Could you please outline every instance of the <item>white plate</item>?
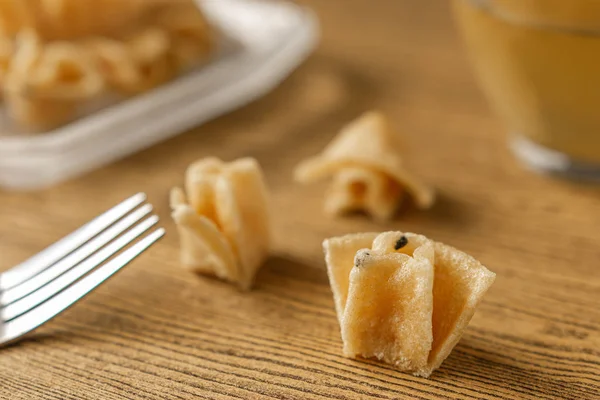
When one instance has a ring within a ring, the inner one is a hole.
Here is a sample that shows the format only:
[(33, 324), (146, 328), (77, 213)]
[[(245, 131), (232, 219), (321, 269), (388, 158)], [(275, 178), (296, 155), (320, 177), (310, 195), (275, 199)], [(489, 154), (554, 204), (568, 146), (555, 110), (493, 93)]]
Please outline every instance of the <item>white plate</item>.
[(204, 0), (199, 3), (220, 32), (228, 38), (217, 57), (209, 64), (153, 91), (102, 110), (56, 130), (32, 136), (20, 135), (0, 136), (0, 187), (23, 190), (41, 188), (77, 176), (157, 143), (241, 106), (267, 93), (289, 75), (308, 55), (316, 45), (318, 34), (318, 22), (309, 10), (287, 1), (243, 0)]

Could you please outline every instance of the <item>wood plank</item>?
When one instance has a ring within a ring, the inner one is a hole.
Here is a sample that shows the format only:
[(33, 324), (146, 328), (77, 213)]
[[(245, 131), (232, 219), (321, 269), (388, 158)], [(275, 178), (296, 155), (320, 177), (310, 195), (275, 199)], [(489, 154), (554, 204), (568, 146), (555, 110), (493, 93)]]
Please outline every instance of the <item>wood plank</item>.
[[(510, 154), (500, 121), (491, 115), (472, 77), (446, 3), (434, 4), (405, 0), (328, 0), (301, 0), (316, 10), (323, 24), (323, 40), (316, 54), (277, 90), (253, 104), (143, 152), (70, 182), (36, 193), (0, 193), (0, 268), (6, 269), (46, 246), (104, 209), (135, 192), (146, 191), (168, 231), (164, 240), (92, 295), (24, 341), (0, 351), (0, 399), (227, 399), (359, 399), (370, 398), (393, 399), (600, 399), (600, 279), (597, 271), (600, 259), (600, 188), (536, 175), (523, 168)], [(375, 362), (348, 360), (341, 355), (341, 341), (320, 244), (325, 237), (352, 232), (394, 229), (419, 232), (472, 253), (499, 276), (452, 355), (430, 379), (416, 378)], [(167, 193), (171, 186), (180, 184), (187, 164), (208, 154), (229, 160), (249, 154), (257, 158), (263, 167), (273, 195), (274, 242), (272, 256), (258, 276), (256, 290), (245, 294), (218, 280), (196, 277), (178, 266), (178, 239), (169, 215)], [(405, 135), (407, 167), (437, 187), (440, 199), (432, 211), (405, 210), (394, 222), (379, 224), (360, 216), (327, 220), (321, 212), (324, 184), (300, 187), (290, 179), (295, 163), (319, 151), (346, 122), (372, 107), (384, 110)]]

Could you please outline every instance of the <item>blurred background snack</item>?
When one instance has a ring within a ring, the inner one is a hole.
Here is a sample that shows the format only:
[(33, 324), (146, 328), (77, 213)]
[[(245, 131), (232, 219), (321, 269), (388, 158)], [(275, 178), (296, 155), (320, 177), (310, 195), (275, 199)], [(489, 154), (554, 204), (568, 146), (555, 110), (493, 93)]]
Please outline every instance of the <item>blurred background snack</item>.
[(5, 77), (3, 86), (5, 106), (9, 115), (17, 126), (31, 132), (42, 132), (56, 128), (82, 115), (87, 103), (104, 104), (108, 102), (95, 102), (99, 98), (121, 98), (149, 91), (169, 81), (206, 60), (211, 52), (213, 45), (212, 31), (202, 12), (193, 0), (95, 0), (91, 1), (69, 0), (0, 0), (0, 29), (2, 41), (0, 51), (0, 76)]
[[(139, 21), (150, 8), (156, 5), (167, 4), (169, 0), (94, 0), (90, 1), (72, 0), (1, 0), (0, 5), (0, 32), (6, 36), (15, 35), (23, 29), (28, 28), (36, 30), (45, 40), (72, 40), (91, 35), (111, 35), (130, 28), (134, 22)], [(175, 0), (172, 2), (179, 2), (184, 0)]]
[[(112, 11), (104, 10), (108, 3), (102, 0), (87, 0), (71, 4), (68, 0), (12, 2), (0, 0), (0, 33), (0, 85), (3, 103), (0, 109), (0, 187), (22, 190), (46, 187), (103, 166), (179, 134), (244, 105), (268, 93), (286, 78), (307, 58), (318, 42), (318, 21), (310, 9), (289, 1), (235, 0), (127, 0), (111, 3)], [(96, 13), (99, 20), (89, 25), (73, 22), (74, 30), (49, 29), (72, 14), (87, 18)], [(109, 18), (118, 8), (126, 18)], [(13, 18), (14, 13), (21, 15), (29, 11), (28, 17)]]

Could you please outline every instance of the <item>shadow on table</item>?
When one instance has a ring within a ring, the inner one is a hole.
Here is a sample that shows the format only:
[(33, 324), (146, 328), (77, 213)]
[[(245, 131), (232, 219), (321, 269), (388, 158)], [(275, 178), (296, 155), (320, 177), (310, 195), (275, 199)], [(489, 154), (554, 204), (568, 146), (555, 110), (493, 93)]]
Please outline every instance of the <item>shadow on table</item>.
[(38, 333), (34, 332), (15, 342), (5, 345), (4, 349), (19, 348), (19, 347), (36, 346), (38, 345), (43, 346), (55, 345), (61, 342), (67, 342), (69, 339), (80, 336), (80, 330), (62, 329), (52, 329), (48, 331)]
[(329, 288), (329, 282), (325, 268), (320, 268), (320, 264), (312, 266), (306, 262), (286, 256), (278, 255), (272, 255), (266, 262), (259, 272), (256, 278), (256, 288), (260, 288), (261, 285), (278, 284), (282, 284), (282, 278), (286, 280), (300, 281), (320, 285), (325, 285)]
[(436, 201), (431, 209), (423, 212), (423, 217), (435, 221), (439, 224), (454, 226), (456, 226), (463, 229), (471, 223), (475, 218), (472, 211), (472, 206), (460, 201), (460, 199), (452, 196), (444, 192), (438, 192), (436, 195)]

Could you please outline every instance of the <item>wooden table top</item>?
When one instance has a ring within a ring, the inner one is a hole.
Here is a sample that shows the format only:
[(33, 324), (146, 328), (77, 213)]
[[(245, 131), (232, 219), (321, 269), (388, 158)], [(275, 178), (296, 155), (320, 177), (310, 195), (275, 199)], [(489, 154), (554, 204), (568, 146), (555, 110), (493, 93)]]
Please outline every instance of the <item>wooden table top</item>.
[[(323, 42), (311, 59), (280, 87), (260, 101), (153, 148), (68, 183), (36, 193), (0, 193), (0, 268), (6, 269), (35, 253), (118, 201), (140, 190), (147, 193), (168, 231), (165, 239), (88, 297), (20, 343), (0, 351), (0, 399), (159, 399), (216, 398), (359, 399), (370, 398), (451, 399), (600, 399), (600, 188), (539, 176), (524, 169), (509, 152), (500, 122), (490, 114), (472, 76), (446, 2), (431, 3), (406, 0), (369, 1), (359, 0), (302, 1), (315, 9), (323, 22)], [(351, 232), (397, 230), (420, 232), (471, 253), (498, 276), (453, 354), (430, 379), (417, 378), (373, 362), (348, 360), (341, 356), (341, 341), (321, 249), (323, 238)], [(258, 275), (255, 291), (243, 294), (224, 282), (195, 276), (178, 266), (178, 237), (169, 215), (167, 193), (171, 186), (180, 184), (187, 164), (210, 154), (229, 160), (251, 154), (263, 165), (273, 196), (274, 242), (272, 256)], [(406, 136), (408, 168), (438, 188), (438, 203), (431, 211), (404, 210), (395, 221), (381, 225), (359, 216), (340, 219), (326, 219), (321, 212), (324, 185), (298, 186), (290, 177), (296, 162), (319, 151), (343, 124), (372, 107), (383, 110)]]

